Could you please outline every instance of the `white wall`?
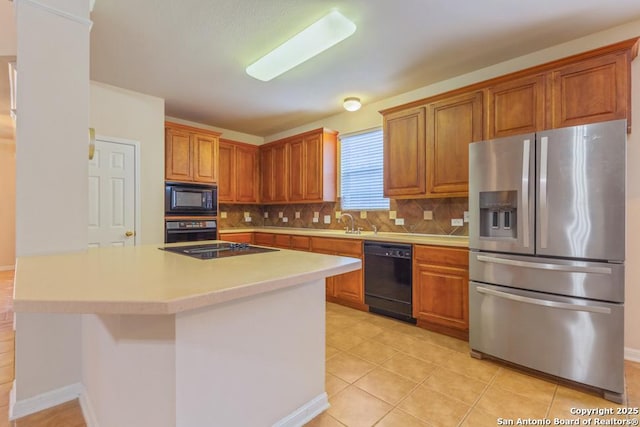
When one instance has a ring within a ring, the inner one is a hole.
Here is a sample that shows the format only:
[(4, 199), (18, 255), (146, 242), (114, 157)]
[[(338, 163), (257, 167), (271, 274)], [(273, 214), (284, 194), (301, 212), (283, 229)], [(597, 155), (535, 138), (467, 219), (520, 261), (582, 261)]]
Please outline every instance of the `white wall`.
[[(44, 253), (80, 251), (87, 247), (88, 220), (87, 188), (88, 184), (89, 64), (89, 13), (88, 0), (57, 0), (41, 1), (46, 5), (60, 8), (75, 19), (70, 19), (51, 12), (28, 1), (18, 0), (16, 4), (16, 15), (18, 43), (18, 68), (20, 72), (20, 89), (17, 95), (18, 115), (16, 135), (16, 253), (18, 257)], [(18, 313), (16, 317), (16, 367), (16, 398), (20, 400), (63, 387), (80, 381), (80, 321), (79, 316)], [(16, 280), (19, 286), (19, 260)]]
[[(517, 58), (470, 73), (364, 106), (357, 112), (340, 114), (293, 129), (266, 137), (265, 142), (276, 140), (294, 134), (324, 126), (343, 133), (347, 133), (382, 126), (382, 118), (378, 111), (505, 74), (617, 42), (640, 36), (640, 20), (605, 31)], [(640, 58), (636, 58), (632, 65), (632, 121), (633, 131), (628, 137), (627, 216), (626, 290), (625, 339), (626, 355), (640, 361), (640, 329), (635, 326), (640, 324), (640, 239), (640, 223), (634, 220), (640, 217), (640, 149)]]
[(90, 110), (89, 124), (96, 130), (96, 134), (138, 141), (140, 142), (140, 154), (141, 230), (137, 230), (141, 244), (155, 244), (164, 242), (164, 100), (159, 98), (92, 81), (90, 85)]

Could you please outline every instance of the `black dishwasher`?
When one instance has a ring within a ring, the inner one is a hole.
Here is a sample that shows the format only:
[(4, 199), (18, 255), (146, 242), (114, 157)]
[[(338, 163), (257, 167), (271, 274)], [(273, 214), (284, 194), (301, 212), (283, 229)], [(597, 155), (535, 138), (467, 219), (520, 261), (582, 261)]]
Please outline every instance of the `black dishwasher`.
[(369, 311), (400, 319), (407, 322), (416, 323), (416, 319), (412, 317), (412, 245), (365, 241), (364, 245), (365, 273), (364, 285), (365, 289), (365, 303), (369, 305)]

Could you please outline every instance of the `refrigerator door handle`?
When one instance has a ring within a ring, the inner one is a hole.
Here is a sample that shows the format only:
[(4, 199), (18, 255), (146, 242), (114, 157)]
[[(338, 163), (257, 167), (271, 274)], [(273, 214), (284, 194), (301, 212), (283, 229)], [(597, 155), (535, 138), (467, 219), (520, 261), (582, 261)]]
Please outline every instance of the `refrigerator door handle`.
[(522, 218), (523, 241), (522, 245), (526, 248), (529, 247), (529, 180), (530, 148), (530, 140), (526, 138), (523, 142), (523, 151), (522, 174), (522, 209), (523, 213)]
[(536, 269), (578, 273), (587, 273), (612, 275), (612, 269), (607, 267), (602, 267), (590, 266), (590, 267), (571, 265), (562, 265), (556, 264), (531, 262), (493, 257), (482, 255), (478, 255), (476, 259), (479, 261), (484, 262), (507, 265), (510, 266)]
[(540, 224), (540, 242), (541, 248), (547, 248), (548, 236), (548, 222), (547, 189), (548, 157), (548, 136), (541, 137), (540, 144), (541, 151), (540, 156), (540, 175), (539, 180), (540, 188), (539, 192)]
[(604, 314), (611, 314), (611, 309), (607, 307), (595, 306), (589, 306), (566, 303), (533, 298), (512, 294), (495, 290), (482, 287), (477, 287), (476, 290), (480, 293), (528, 304), (536, 305), (553, 308), (576, 311), (580, 311)]

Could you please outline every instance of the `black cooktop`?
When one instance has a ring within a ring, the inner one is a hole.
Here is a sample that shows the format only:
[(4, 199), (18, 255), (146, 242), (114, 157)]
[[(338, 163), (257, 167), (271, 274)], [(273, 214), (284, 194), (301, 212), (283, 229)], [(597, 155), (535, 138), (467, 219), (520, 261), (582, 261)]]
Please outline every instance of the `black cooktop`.
[(160, 248), (159, 249), (204, 260), (211, 259), (223, 258), (242, 255), (246, 255), (265, 252), (277, 251), (277, 249), (266, 248), (249, 245), (248, 243), (216, 243), (214, 244), (180, 246), (175, 246)]

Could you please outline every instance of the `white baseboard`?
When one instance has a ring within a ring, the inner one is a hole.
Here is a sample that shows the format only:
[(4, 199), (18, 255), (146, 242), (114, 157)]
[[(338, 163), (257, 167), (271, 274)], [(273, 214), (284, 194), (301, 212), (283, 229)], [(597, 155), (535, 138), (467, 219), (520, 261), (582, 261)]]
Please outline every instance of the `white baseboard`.
[(84, 388), (81, 383), (77, 383), (57, 389), (26, 399), (20, 400), (15, 402), (11, 411), (11, 420), (23, 417), (61, 404), (78, 398), (83, 394)]
[(321, 394), (299, 408), (292, 413), (275, 423), (272, 427), (298, 427), (303, 425), (310, 421), (325, 410), (329, 408), (328, 396), (325, 392)]
[(99, 427), (99, 425), (93, 406), (85, 388), (83, 386), (83, 391), (79, 398), (80, 404), (83, 414), (85, 421), (87, 427)]
[(8, 271), (13, 270), (15, 269), (15, 265), (3, 265), (5, 266), (0, 266), (0, 271)]
[(627, 347), (625, 347), (624, 352), (624, 358), (627, 360), (635, 362), (640, 362), (640, 349), (636, 349)]

